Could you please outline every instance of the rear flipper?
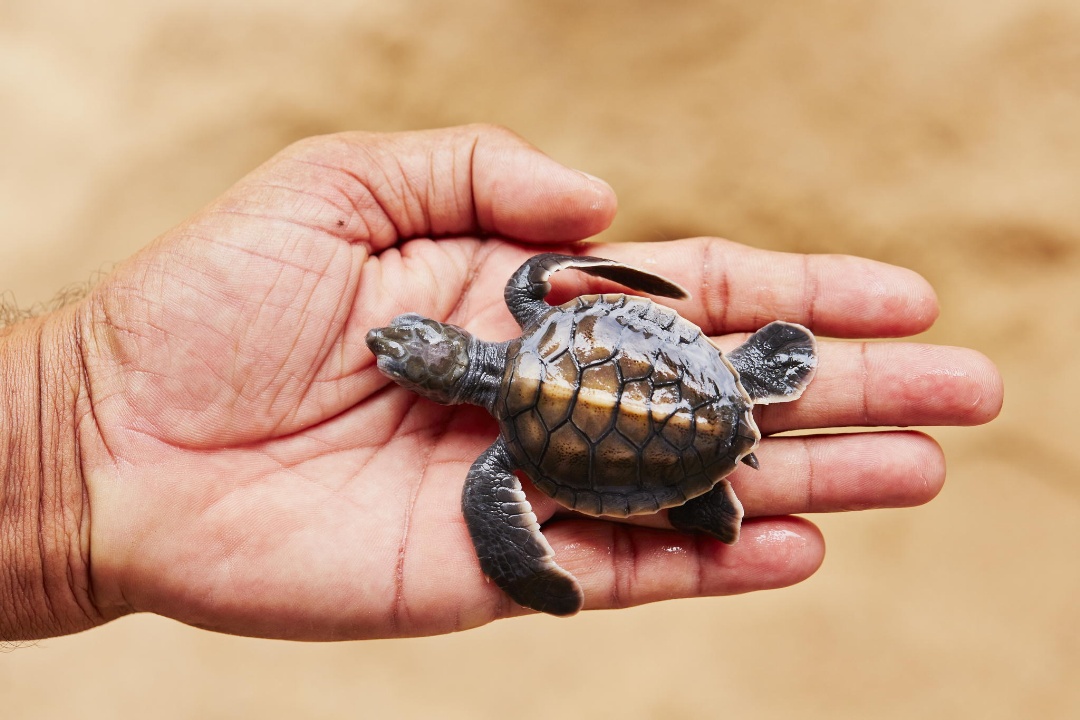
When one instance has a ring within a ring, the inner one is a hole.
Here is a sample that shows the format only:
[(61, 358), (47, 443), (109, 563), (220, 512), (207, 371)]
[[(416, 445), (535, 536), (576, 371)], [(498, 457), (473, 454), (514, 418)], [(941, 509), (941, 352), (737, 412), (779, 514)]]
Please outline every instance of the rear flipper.
[(554, 615), (572, 615), (583, 607), (583, 593), (576, 579), (554, 562), (554, 552), (541, 533), (537, 520), (513, 471), (513, 466), (503, 441), (499, 439), (478, 458), (468, 473), (462, 497), (463, 511), (483, 572), (515, 601), (523, 606)]
[(813, 377), (817, 363), (815, 338), (809, 330), (798, 324), (776, 321), (764, 327), (753, 335), (743, 344), (726, 356), (739, 373), (741, 383), (755, 404), (792, 401), (799, 398)]
[(669, 510), (669, 520), (675, 529), (688, 532), (703, 532), (727, 544), (733, 544), (738, 540), (743, 514), (743, 508), (728, 480), (724, 479), (719, 482), (707, 493)]

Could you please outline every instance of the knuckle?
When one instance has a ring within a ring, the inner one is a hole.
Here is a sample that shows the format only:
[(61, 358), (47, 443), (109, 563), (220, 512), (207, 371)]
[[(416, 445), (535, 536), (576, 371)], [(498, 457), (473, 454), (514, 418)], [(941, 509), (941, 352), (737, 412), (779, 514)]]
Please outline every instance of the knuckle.
[(505, 126), (497, 123), (479, 122), (460, 126), (460, 130), (470, 135), (479, 136), (498, 136), (508, 138), (520, 138), (517, 134)]
[(369, 146), (377, 141), (378, 134), (358, 131), (348, 131), (335, 133), (309, 136), (298, 139), (292, 142), (281, 151), (280, 156), (288, 159), (326, 163), (330, 161), (339, 162), (343, 152), (359, 147)]

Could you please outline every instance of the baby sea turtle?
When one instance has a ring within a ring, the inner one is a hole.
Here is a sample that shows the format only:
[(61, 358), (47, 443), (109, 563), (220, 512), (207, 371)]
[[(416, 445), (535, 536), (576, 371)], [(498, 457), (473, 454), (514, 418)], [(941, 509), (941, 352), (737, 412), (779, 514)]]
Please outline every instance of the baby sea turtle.
[(558, 565), (514, 472), (521, 469), (539, 490), (565, 506), (589, 515), (623, 517), (669, 509), (669, 521), (678, 530), (706, 533), (728, 544), (738, 539), (743, 509), (726, 477), (741, 462), (758, 467), (753, 452), (761, 436), (751, 411), (754, 404), (795, 400), (801, 395), (816, 370), (815, 338), (804, 326), (779, 321), (766, 326), (725, 357), (695, 325), (649, 299), (621, 294), (584, 295), (555, 308), (545, 303), (551, 273), (570, 267), (655, 295), (685, 300), (689, 294), (664, 278), (603, 258), (543, 253), (528, 260), (512, 276), (503, 292), (507, 306), (523, 330), (520, 338), (498, 344), (479, 340), (461, 328), (409, 313), (367, 333), (367, 344), (377, 357), (378, 369), (403, 386), (441, 404), (473, 403), (487, 408), (498, 421), (501, 436), (477, 459), (467, 476), (462, 497), (463, 512), (483, 571), (519, 604), (554, 615), (571, 615), (583, 607), (583, 594), (575, 578)]

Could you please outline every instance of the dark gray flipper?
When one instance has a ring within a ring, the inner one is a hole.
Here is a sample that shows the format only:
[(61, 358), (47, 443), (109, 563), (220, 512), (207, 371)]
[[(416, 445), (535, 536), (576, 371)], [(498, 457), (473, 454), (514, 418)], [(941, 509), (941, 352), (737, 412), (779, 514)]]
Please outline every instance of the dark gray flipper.
[(801, 325), (778, 321), (769, 324), (754, 334), (743, 344), (726, 356), (739, 373), (741, 383), (755, 404), (792, 401), (799, 398), (813, 377), (817, 365), (816, 342), (811, 332)]
[(733, 544), (738, 540), (744, 511), (729, 481), (725, 479), (720, 481), (707, 493), (669, 510), (669, 522), (678, 530), (690, 532), (703, 532), (727, 544)]
[(680, 286), (657, 275), (625, 265), (613, 260), (588, 256), (574, 256), (552, 253), (547, 253), (533, 256), (517, 270), (508, 282), (504, 294), (505, 302), (523, 330), (542, 318), (552, 309), (542, 301), (551, 288), (548, 280), (553, 273), (565, 268), (571, 268), (616, 282), (628, 288), (654, 295), (679, 299), (689, 299), (689, 294)]
[(537, 520), (513, 471), (513, 465), (501, 437), (479, 457), (468, 473), (462, 496), (463, 511), (483, 572), (519, 604), (542, 612), (562, 616), (571, 615), (582, 609), (584, 598), (576, 578), (555, 563), (553, 550), (541, 533)]
[(759, 469), (759, 461), (754, 453), (750, 453), (741, 458), (742, 462), (756, 470)]

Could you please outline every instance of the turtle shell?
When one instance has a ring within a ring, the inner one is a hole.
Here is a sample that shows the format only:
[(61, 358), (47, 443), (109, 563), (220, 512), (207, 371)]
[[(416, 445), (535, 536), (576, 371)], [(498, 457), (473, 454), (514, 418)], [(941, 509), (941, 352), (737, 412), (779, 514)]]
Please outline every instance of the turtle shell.
[(707, 492), (756, 446), (760, 436), (751, 412), (752, 402), (738, 381), (737, 373), (699, 328), (669, 309), (640, 297), (610, 294), (583, 296), (562, 305), (509, 346), (505, 370), (494, 412), (513, 458), (539, 489), (564, 505), (588, 514), (621, 516), (657, 512)]

